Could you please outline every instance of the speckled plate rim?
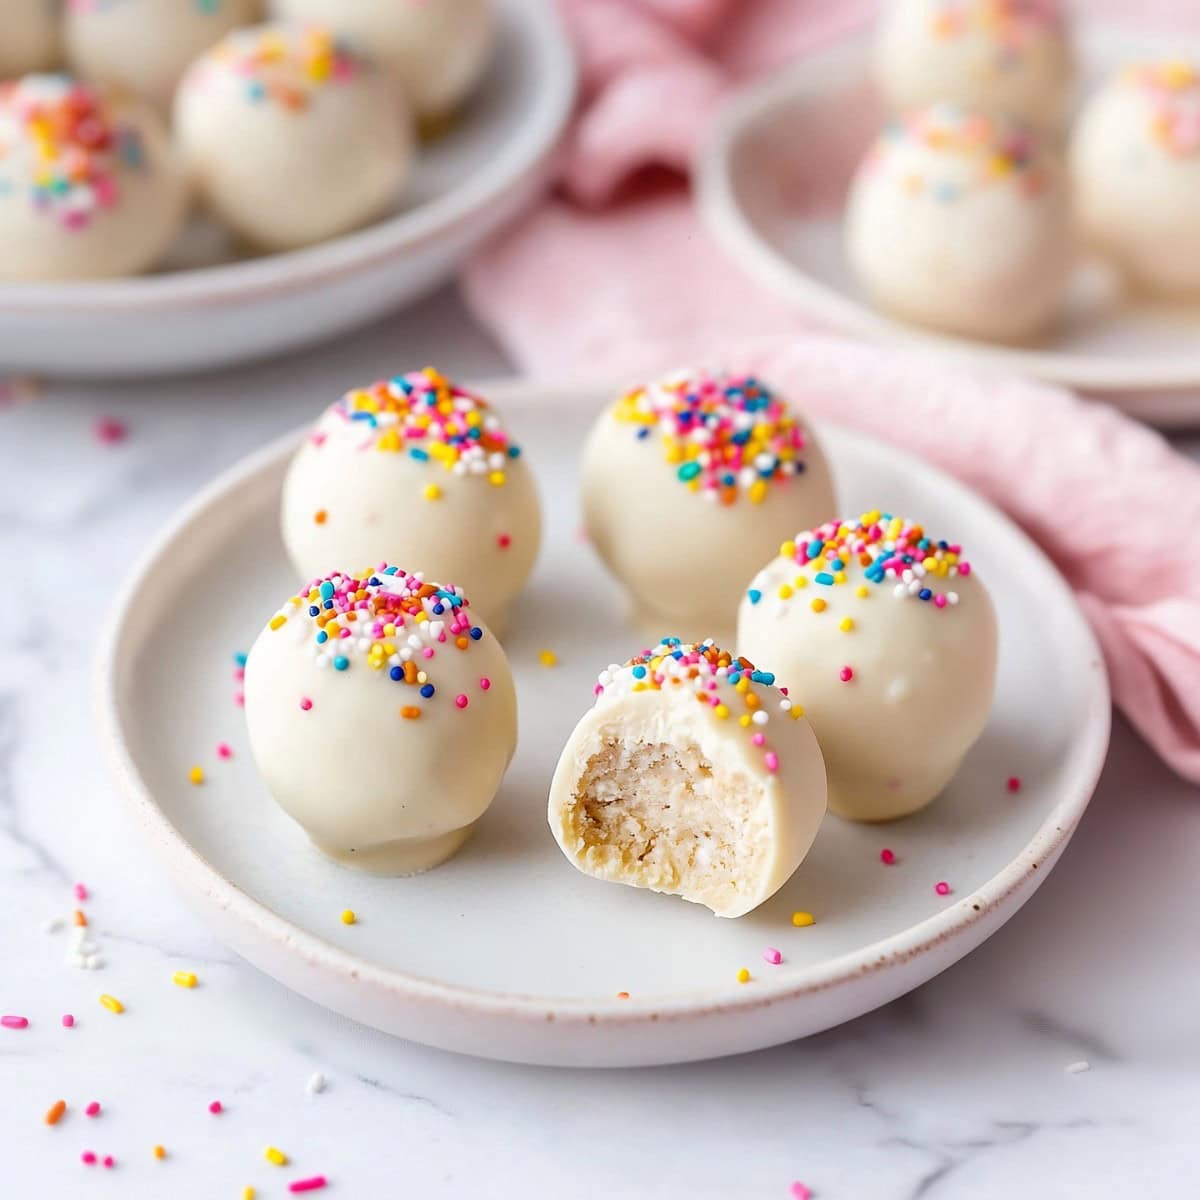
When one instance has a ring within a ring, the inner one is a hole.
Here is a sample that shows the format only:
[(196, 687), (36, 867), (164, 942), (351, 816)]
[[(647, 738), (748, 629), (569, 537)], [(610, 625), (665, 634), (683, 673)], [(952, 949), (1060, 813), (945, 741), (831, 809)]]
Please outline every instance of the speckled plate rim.
[[(222, 927), (233, 921), (243, 941), (301, 958), (305, 965), (401, 1003), (452, 1007), (473, 1016), (539, 1026), (546, 1023), (630, 1026), (721, 1014), (749, 1012), (850, 984), (866, 975), (904, 965), (993, 920), (997, 928), (1020, 908), (1051, 870), (1086, 810), (1106, 759), (1111, 726), (1110, 689), (1099, 646), (1067, 583), (1040, 549), (997, 508), (948, 475), (874, 439), (839, 427), (839, 435), (865, 445), (876, 458), (919, 470), (955, 503), (1005, 527), (1022, 544), (1028, 560), (1023, 564), (1043, 604), (1066, 609), (1081, 640), (1089, 671), (1088, 706), (1072, 749), (1073, 767), (1058, 799), (1032, 838), (1002, 870), (951, 906), (893, 936), (796, 972), (780, 982), (766, 980), (752, 992), (734, 985), (677, 994), (649, 994), (628, 1000), (496, 992), (443, 982), (379, 966), (293, 924), (225, 878), (187, 842), (160, 807), (139, 768), (125, 734), (120, 688), (137, 622), (137, 599), (162, 558), (216, 507), (269, 471), (279, 471), (306, 431), (289, 433), (225, 471), (176, 514), (141, 558), (115, 600), (98, 649), (94, 697), (101, 744), (133, 816), (187, 895), (219, 907)], [(614, 386), (503, 381), (479, 384), (480, 390), (509, 412), (536, 411), (559, 405), (592, 403), (619, 390)], [(974, 941), (929, 975), (970, 951)], [(728, 1052), (715, 1048), (707, 1055), (679, 1055), (678, 1060)]]
[(0, 316), (17, 314), (155, 309), (212, 305), (235, 299), (240, 302), (321, 283), (411, 255), (430, 243), (446, 238), (548, 164), (569, 119), (574, 104), (577, 82), (575, 58), (562, 23), (550, 0), (507, 0), (500, 9), (502, 19), (521, 41), (526, 56), (539, 64), (541, 100), (532, 119), (514, 133), (505, 147), (462, 184), (428, 202), (354, 232), (309, 247), (222, 265), (110, 280), (0, 285)]
[[(1144, 419), (1176, 425), (1200, 421), (1200, 403), (1195, 396), (1181, 396), (1181, 390), (1200, 388), (1200, 354), (1096, 357), (1072, 353), (1010, 347), (938, 334), (889, 317), (817, 279), (771, 247), (737, 200), (733, 168), (736, 149), (748, 136), (793, 104), (861, 79), (869, 29), (859, 28), (835, 43), (816, 50), (736, 93), (719, 111), (694, 159), (692, 174), (698, 213), (713, 237), (746, 272), (779, 297), (828, 328), (881, 343), (933, 351), (979, 366), (1096, 393), (1119, 393), (1106, 399)], [(1133, 46), (1147, 40), (1146, 31), (1104, 24), (1104, 37), (1127, 37)]]

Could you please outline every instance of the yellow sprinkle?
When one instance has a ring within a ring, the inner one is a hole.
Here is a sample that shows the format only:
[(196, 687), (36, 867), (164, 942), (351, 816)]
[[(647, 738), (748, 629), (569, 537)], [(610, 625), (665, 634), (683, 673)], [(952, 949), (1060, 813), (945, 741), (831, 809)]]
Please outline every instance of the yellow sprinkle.
[(803, 575), (798, 575), (794, 581), (794, 587), (801, 589), (808, 587), (808, 578)]
[(867, 598), (869, 595), (869, 589), (864, 585), (859, 585), (856, 589), (856, 595), (860, 598)]
[(839, 629), (844, 632), (848, 632), (854, 629), (854, 620), (848, 616), (841, 619), (839, 623)]
[(202, 767), (196, 765), (191, 768), (189, 772), (189, 781), (194, 785), (200, 785), (204, 783), (205, 775)]
[(256, 1190), (251, 1186), (247, 1186), (243, 1189), (242, 1196), (242, 1200), (255, 1200)]
[(356, 915), (354, 911), (350, 909), (347, 909), (342, 911), (340, 919), (344, 925), (352, 925), (356, 923)]
[(726, 718), (729, 714), (729, 710), (725, 704), (719, 704), (713, 708), (714, 714), (717, 718), (722, 719)]
[(165, 1147), (160, 1144), (158, 1144), (153, 1147), (153, 1154), (155, 1158), (161, 1160), (165, 1158), (167, 1154)]
[(187, 988), (194, 988), (197, 984), (197, 976), (193, 973), (181, 970), (175, 972), (172, 977), (174, 983), (179, 986)]
[(268, 1161), (277, 1166), (282, 1166), (287, 1165), (288, 1161), (287, 1155), (277, 1148), (272, 1146), (269, 1146), (264, 1149), (264, 1158)]
[(767, 490), (765, 481), (758, 479), (751, 486), (748, 494), (751, 502), (757, 504), (761, 503), (765, 498)]
[(552, 650), (544, 649), (539, 654), (539, 660), (542, 665), (546, 667), (552, 667), (556, 666), (558, 661), (557, 656)]
[(802, 719), (804, 715), (804, 710), (802, 705), (794, 704), (793, 705), (789, 713), (791, 719), (796, 720)]
[(438, 500), (442, 494), (440, 487), (436, 484), (430, 482), (423, 490), (423, 495), (425, 499), (432, 501)]
[(489, 475), (489, 482), (494, 486), (503, 486), (506, 482), (506, 474), (502, 471), (492, 471)]
[(780, 556), (790, 558), (795, 556), (796, 546), (794, 541), (789, 540), (782, 543), (780, 547)]
[(839, 570), (834, 573), (834, 578), (835, 584), (844, 584), (847, 578), (845, 572)]
[(751, 974), (747, 968), (743, 967), (738, 970), (736, 977), (738, 982), (742, 984), (748, 983), (751, 978)]
[(779, 586), (778, 593), (779, 598), (785, 600), (790, 598), (794, 595), (793, 590), (787, 583)]
[(815, 924), (815, 919), (811, 913), (803, 911), (797, 911), (792, 914), (792, 924), (797, 927), (806, 927)]
[(827, 605), (825, 600), (819, 597), (815, 597), (811, 602), (811, 610), (817, 613), (823, 612), (826, 609)]
[(748, 714), (744, 714), (739, 717), (739, 724), (743, 727), (748, 727), (752, 722), (751, 716)]
[(282, 627), (287, 622), (287, 618), (281, 614), (278, 614), (269, 621), (269, 628), (273, 631), (275, 631)]
[(124, 1006), (118, 999), (108, 994), (101, 994), (99, 998), (99, 1003), (106, 1009), (115, 1014), (120, 1014), (125, 1011)]

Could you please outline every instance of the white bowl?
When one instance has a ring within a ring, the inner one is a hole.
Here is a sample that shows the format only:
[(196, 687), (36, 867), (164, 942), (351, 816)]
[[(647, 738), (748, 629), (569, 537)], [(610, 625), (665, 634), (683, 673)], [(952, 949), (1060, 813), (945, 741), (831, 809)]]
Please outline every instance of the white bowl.
[[(1098, 647), (1066, 584), (1041, 552), (1003, 515), (945, 475), (877, 442), (832, 427), (820, 429), (848, 512), (881, 502), (917, 515), (965, 544), (996, 602), (1001, 634), (998, 692), (988, 727), (946, 793), (917, 817), (879, 828), (828, 818), (805, 864), (777, 896), (750, 916), (728, 922), (675, 898), (598, 882), (576, 872), (559, 852), (545, 820), (548, 783), (564, 739), (590, 704), (597, 670), (642, 648), (645, 639), (625, 626), (618, 593), (578, 534), (577, 456), (587, 425), (604, 397), (525, 384), (484, 389), (503, 406), (539, 478), (547, 521), (544, 553), (506, 645), (517, 677), (522, 741), (502, 790), (464, 850), (448, 864), (415, 879), (384, 879), (339, 866), (319, 855), (267, 796), (249, 755), (242, 712), (234, 705), (233, 653), (247, 649), (265, 617), (296, 586), (280, 546), (277, 509), (284, 470), (299, 434), (269, 447), (222, 476), (171, 523), (137, 569), (118, 605), (100, 660), (98, 698), (102, 739), (139, 827), (196, 910), (230, 946), (283, 983), (335, 1011), (405, 1038), (487, 1057), (560, 1065), (636, 1065), (714, 1057), (781, 1043), (849, 1020), (914, 988), (971, 951), (1015, 913), (1052, 869), (1086, 807), (1106, 754), (1110, 697)], [(798, 908), (816, 914), (815, 926), (795, 929), (789, 916)], [(767, 945), (783, 951), (781, 966), (762, 961)], [(193, 763), (206, 769), (204, 786), (188, 783)], [(558, 667), (540, 665), (541, 648), (557, 651)], [(880, 864), (882, 847), (896, 851), (897, 866)], [(360, 916), (349, 928), (338, 919), (345, 907)], [(220, 741), (234, 749), (227, 762), (214, 753)], [(734, 980), (743, 965), (754, 974), (749, 985)], [(943, 878), (954, 888), (947, 898), (934, 893)], [(1023, 780), (1017, 794), (1005, 789), (1012, 774)]]
[[(806, 57), (738, 94), (720, 113), (696, 161), (695, 182), (701, 217), (735, 263), (805, 316), (826, 327), (876, 341), (924, 348), (984, 366), (1095, 392), (1134, 415), (1169, 425), (1200, 421), (1200, 306), (1171, 305), (1123, 294), (1114, 273), (1099, 261), (1083, 259), (1074, 275), (1066, 317), (1060, 329), (1036, 346), (1009, 347), (936, 333), (883, 314), (871, 306), (853, 276), (843, 251), (842, 208), (852, 173), (886, 117), (869, 81), (870, 34), (865, 32)], [(1079, 63), (1084, 93), (1132, 58), (1187, 54), (1186, 40), (1079, 20)]]
[(537, 195), (548, 179), (549, 160), (569, 117), (575, 93), (575, 64), (564, 30), (550, 0), (497, 0), (501, 20), (495, 60), (456, 128), (424, 149), (397, 214), (361, 230), (305, 249), (239, 261), (224, 261), (228, 246), (217, 230), (198, 218), (188, 229), (172, 257), (174, 265), (218, 262), (118, 280), (44, 284), (0, 284), (0, 371), (91, 377), (132, 377), (214, 368), (272, 355), (331, 337), (421, 297), (448, 279), (465, 256)]

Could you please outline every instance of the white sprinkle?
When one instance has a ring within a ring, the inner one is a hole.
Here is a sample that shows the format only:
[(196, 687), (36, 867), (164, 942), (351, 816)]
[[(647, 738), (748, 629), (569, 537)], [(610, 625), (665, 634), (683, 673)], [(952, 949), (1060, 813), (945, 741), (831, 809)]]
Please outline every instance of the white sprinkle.
[(309, 1095), (315, 1095), (324, 1091), (327, 1085), (327, 1080), (324, 1074), (316, 1071), (308, 1080), (306, 1086), (306, 1090)]
[(1084, 1059), (1068, 1064), (1065, 1069), (1066, 1073), (1074, 1075), (1083, 1073), (1090, 1070), (1090, 1063)]
[(763, 725), (767, 724), (769, 720), (769, 716), (767, 712), (760, 708), (753, 713), (752, 722), (756, 725)]
[(63, 917), (59, 916), (54, 916), (45, 921), (42, 927), (42, 931), (49, 935), (57, 933), (64, 927), (65, 921)]

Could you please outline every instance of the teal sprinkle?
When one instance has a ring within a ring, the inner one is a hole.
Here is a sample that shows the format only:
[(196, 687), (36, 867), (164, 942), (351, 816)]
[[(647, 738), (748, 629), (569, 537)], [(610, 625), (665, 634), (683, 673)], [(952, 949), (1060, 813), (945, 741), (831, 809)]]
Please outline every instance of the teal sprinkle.
[(759, 589), (750, 588), (747, 594), (752, 605), (756, 605), (761, 601), (762, 593)]
[(684, 464), (680, 466), (677, 473), (680, 480), (685, 482), (693, 479), (699, 475), (701, 471), (701, 465), (697, 462), (693, 461)]
[(333, 663), (334, 667), (339, 671), (345, 671), (349, 665), (349, 659), (345, 656), (340, 655), (334, 658)]
[(833, 585), (835, 581), (833, 575), (826, 572), (819, 572), (814, 577), (814, 581), (819, 584), (829, 586)]

